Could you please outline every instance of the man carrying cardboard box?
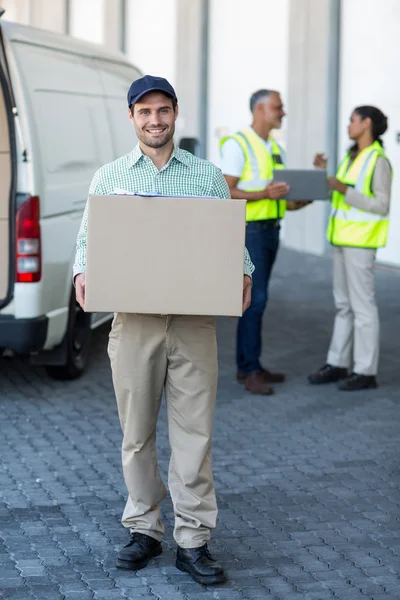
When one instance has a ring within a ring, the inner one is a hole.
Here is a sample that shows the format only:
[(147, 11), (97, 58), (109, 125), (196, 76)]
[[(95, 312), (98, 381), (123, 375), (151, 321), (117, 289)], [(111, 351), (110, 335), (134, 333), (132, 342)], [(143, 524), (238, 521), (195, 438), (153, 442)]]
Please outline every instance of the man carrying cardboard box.
[[(215, 324), (212, 317), (116, 313), (110, 333), (108, 348), (120, 420), (123, 432), (122, 457), (124, 476), (129, 495), (122, 519), (123, 525), (130, 529), (130, 541), (118, 554), (117, 567), (136, 570), (145, 567), (151, 558), (160, 554), (164, 528), (160, 518), (160, 503), (167, 492), (159, 474), (156, 453), (156, 427), (163, 389), (166, 395), (171, 456), (169, 471), (169, 487), (175, 511), (174, 537), (178, 545), (176, 568), (190, 573), (195, 580), (204, 584), (222, 583), (226, 580), (223, 569), (212, 557), (207, 546), (211, 531), (216, 525), (217, 509), (211, 464), (212, 423), (217, 389), (217, 354)], [(208, 197), (230, 198), (229, 190), (221, 171), (212, 164), (174, 146), (173, 139), (178, 111), (176, 93), (164, 78), (146, 76), (132, 83), (128, 93), (129, 118), (134, 125), (139, 142), (132, 152), (99, 169), (94, 177), (89, 191), (91, 195), (112, 194), (117, 188), (132, 192), (148, 192), (169, 195), (192, 195)], [(74, 274), (77, 300), (84, 309), (86, 255), (87, 211), (86, 207), (78, 236)], [(244, 264), (243, 311), (247, 309), (251, 300), (251, 275), (254, 268), (246, 249)]]

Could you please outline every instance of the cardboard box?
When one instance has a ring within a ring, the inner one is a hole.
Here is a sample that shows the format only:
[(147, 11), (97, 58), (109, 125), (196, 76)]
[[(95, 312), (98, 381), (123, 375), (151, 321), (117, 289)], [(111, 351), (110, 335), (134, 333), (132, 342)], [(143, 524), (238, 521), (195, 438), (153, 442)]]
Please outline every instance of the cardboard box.
[(110, 195), (89, 196), (86, 272), (85, 310), (92, 312), (118, 312), (160, 314), (217, 315), (242, 316), (242, 307), (246, 201), (208, 198)]

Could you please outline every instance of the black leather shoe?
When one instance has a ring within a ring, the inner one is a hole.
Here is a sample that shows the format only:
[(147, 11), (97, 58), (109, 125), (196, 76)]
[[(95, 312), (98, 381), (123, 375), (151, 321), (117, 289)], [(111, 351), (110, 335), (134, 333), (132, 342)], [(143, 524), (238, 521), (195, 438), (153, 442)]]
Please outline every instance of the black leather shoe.
[(161, 543), (155, 539), (147, 535), (136, 532), (131, 534), (130, 541), (125, 547), (120, 550), (117, 556), (116, 565), (119, 568), (137, 570), (144, 568), (148, 563), (150, 559), (159, 555), (162, 551)]
[(338, 388), (342, 391), (356, 391), (366, 389), (374, 389), (378, 387), (378, 384), (375, 376), (370, 376), (359, 374), (353, 373), (339, 384)]
[(178, 546), (176, 562), (176, 566), (179, 570), (187, 572), (192, 576), (194, 580), (201, 584), (208, 585), (223, 583), (227, 580), (222, 567), (217, 562), (211, 555), (206, 544), (198, 548), (185, 549)]
[(348, 370), (345, 368), (336, 367), (329, 364), (326, 364), (316, 372), (308, 376), (309, 383), (314, 384), (325, 384), (340, 381), (338, 380), (345, 379), (348, 375)]

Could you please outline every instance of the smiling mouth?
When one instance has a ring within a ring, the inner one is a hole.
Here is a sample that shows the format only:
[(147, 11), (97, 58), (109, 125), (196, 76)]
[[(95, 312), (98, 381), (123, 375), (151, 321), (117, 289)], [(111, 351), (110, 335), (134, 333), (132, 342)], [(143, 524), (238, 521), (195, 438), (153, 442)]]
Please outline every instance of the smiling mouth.
[(147, 129), (146, 131), (151, 134), (160, 134), (164, 132), (166, 130), (163, 128), (153, 128), (151, 129)]

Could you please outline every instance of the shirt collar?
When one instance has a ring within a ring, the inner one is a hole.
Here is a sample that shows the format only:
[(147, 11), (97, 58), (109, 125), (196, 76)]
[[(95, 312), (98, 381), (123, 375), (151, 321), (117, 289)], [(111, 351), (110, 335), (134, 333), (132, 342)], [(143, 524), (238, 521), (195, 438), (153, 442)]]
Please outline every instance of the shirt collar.
[[(173, 151), (170, 158), (169, 162), (166, 164), (170, 164), (173, 159), (178, 161), (186, 166), (190, 166), (190, 157), (185, 151), (181, 150), (178, 146), (174, 145)], [(139, 160), (145, 156), (141, 150), (138, 143), (128, 156), (128, 168), (133, 167)]]
[(265, 144), (272, 144), (272, 139), (270, 135), (267, 140), (265, 140), (260, 136), (257, 133), (253, 128), (253, 127), (250, 126), (251, 131)]

